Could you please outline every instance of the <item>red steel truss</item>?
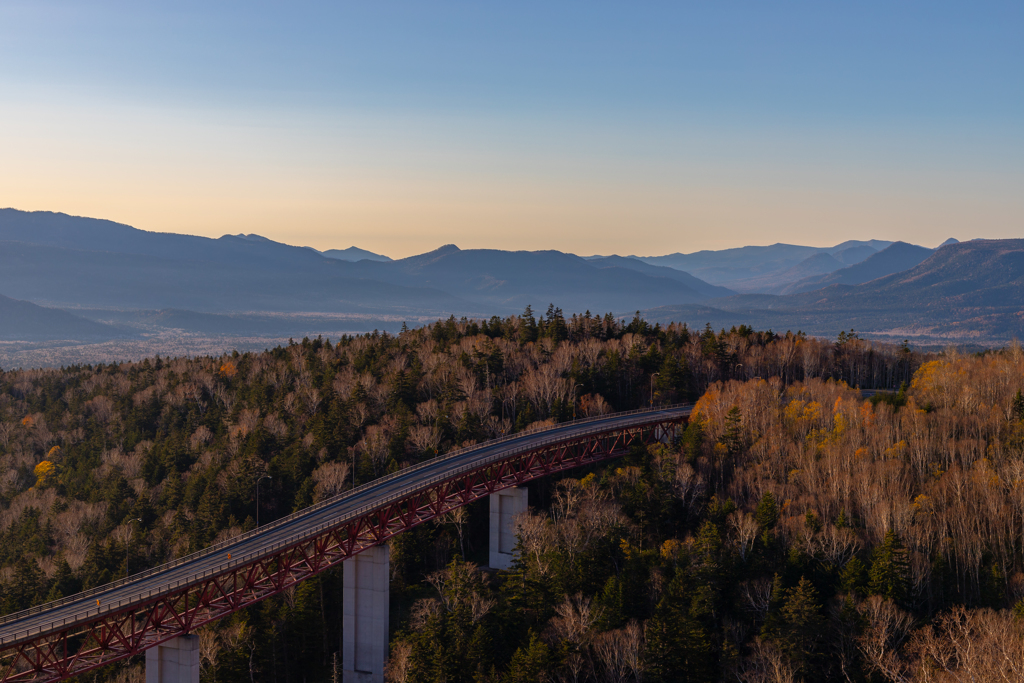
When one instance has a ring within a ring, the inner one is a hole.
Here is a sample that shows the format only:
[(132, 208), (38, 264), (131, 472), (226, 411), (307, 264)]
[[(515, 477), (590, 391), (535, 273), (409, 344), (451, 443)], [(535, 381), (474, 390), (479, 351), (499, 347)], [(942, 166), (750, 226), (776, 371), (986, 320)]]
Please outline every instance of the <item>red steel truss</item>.
[(163, 641), (191, 632), (199, 627), (280, 592), (402, 532), (504, 488), (513, 487), (550, 474), (619, 456), (636, 444), (646, 444), (670, 438), (683, 417), (676, 417), (579, 437), (515, 453), (504, 459), (434, 482), (396, 501), (391, 501), (351, 519), (344, 519), (296, 542), (280, 546), (270, 554), (212, 575), (207, 573), (170, 585), (158, 595), (107, 608), (98, 604), (94, 616), (76, 620), (73, 624), (0, 644), (0, 682), (37, 683), (60, 680), (139, 653)]

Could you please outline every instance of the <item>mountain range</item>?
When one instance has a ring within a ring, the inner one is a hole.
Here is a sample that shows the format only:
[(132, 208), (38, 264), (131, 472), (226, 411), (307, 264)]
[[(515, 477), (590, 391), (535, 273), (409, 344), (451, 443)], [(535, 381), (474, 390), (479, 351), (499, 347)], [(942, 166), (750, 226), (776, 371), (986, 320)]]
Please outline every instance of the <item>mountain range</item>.
[(113, 338), (167, 331), (206, 335), (295, 336), (323, 331), (382, 329), (449, 316), (485, 317), (521, 312), (527, 304), (543, 311), (551, 302), (569, 312), (630, 314), (642, 309), (651, 319), (795, 329), (826, 335), (854, 327), (865, 332), (1000, 339), (1021, 333), (1019, 259), (1024, 252), (1020, 240), (956, 242), (952, 239), (936, 250), (901, 242), (849, 240), (828, 248), (781, 244), (649, 257), (611, 255), (583, 257), (556, 251), (506, 251), (445, 246), (427, 253), (396, 260), (355, 247), (322, 251), (284, 244), (253, 234), (226, 235), (218, 239), (141, 230), (109, 221), (50, 213), (1, 209), (0, 226), (0, 340)]
[(855, 284), (844, 284), (843, 278), (853, 281), (881, 271), (888, 260), (880, 259), (879, 269), (850, 267), (848, 276), (831, 278), (838, 281), (821, 288), (787, 295), (747, 294), (712, 300), (698, 310), (683, 306), (662, 307), (643, 312), (652, 321), (686, 320), (711, 322), (714, 326), (744, 323), (752, 326), (795, 329), (832, 335), (851, 328), (881, 336), (983, 342), (1024, 337), (1024, 239), (1005, 240), (979, 240), (948, 244), (928, 253), (926, 258), (912, 245), (897, 243), (887, 249), (898, 249), (910, 259), (921, 259), (915, 266)]
[(767, 246), (750, 246), (714, 251), (700, 251), (689, 254), (676, 253), (664, 256), (644, 257), (631, 257), (653, 265), (665, 266), (684, 271), (709, 283), (728, 287), (740, 293), (773, 291), (804, 278), (829, 273), (857, 263), (890, 246), (891, 242), (876, 240), (861, 241), (849, 240), (828, 249), (779, 243)]

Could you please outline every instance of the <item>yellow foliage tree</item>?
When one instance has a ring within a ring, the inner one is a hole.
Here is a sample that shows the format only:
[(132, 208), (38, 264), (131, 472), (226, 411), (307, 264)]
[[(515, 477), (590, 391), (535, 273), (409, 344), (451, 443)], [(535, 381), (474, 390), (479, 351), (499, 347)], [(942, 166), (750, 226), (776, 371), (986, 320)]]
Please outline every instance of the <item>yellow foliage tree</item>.
[(55, 464), (48, 460), (44, 460), (34, 467), (34, 473), (37, 478), (36, 485), (38, 487), (44, 486), (55, 474), (57, 469)]

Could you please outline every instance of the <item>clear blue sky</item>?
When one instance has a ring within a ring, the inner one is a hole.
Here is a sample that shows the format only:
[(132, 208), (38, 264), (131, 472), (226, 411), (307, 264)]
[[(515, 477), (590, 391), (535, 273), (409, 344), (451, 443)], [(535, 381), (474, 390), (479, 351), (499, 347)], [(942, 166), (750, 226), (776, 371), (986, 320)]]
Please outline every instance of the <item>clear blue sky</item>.
[(827, 244), (851, 238), (900, 238), (932, 246), (947, 238), (1024, 236), (1024, 3), (915, 2), (734, 2), (692, 3), (556, 2), (167, 3), (6, 1), (0, 7), (0, 180), (0, 205), (107, 217), (147, 229), (196, 233), (255, 232), (284, 241), (326, 248), (355, 245), (400, 257), (453, 241), (461, 246), (652, 254), (780, 241)]

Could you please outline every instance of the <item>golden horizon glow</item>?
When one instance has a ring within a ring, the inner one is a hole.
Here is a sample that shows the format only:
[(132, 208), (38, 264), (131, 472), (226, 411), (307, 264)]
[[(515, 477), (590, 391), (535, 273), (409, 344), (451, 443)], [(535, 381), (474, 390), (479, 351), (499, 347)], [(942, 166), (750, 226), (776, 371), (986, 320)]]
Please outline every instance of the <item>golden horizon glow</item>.
[[(0, 134), (6, 162), (0, 167), (0, 205), (17, 209), (53, 211), (117, 221), (143, 230), (215, 236), (252, 232), (280, 242), (323, 250), (355, 246), (398, 259), (453, 243), (464, 249), (557, 250), (580, 254), (656, 255), (781, 242), (827, 247), (849, 239), (903, 240), (933, 247), (948, 238), (1019, 237), (1024, 209), (1020, 174), (1010, 161), (982, 171), (994, 154), (992, 140), (936, 149), (927, 141), (893, 141), (892, 133), (856, 130), (842, 142), (829, 141), (832, 133), (765, 129), (742, 132), (704, 124), (686, 136), (655, 126), (610, 143), (605, 128), (532, 121), (419, 119), (348, 113), (334, 118), (279, 112), (259, 120), (236, 112), (172, 111), (126, 106), (41, 103), (0, 106), (6, 125)], [(871, 159), (885, 148), (888, 159), (884, 169)]]

